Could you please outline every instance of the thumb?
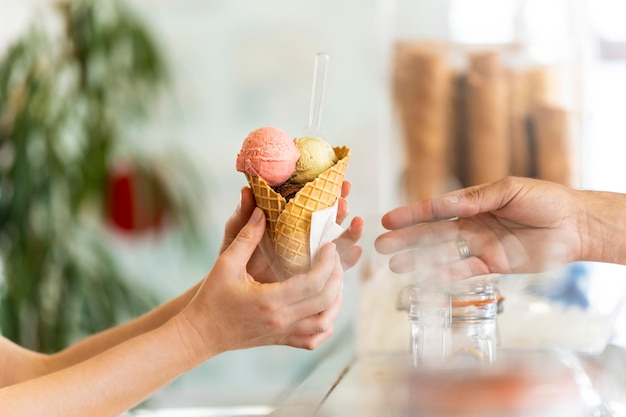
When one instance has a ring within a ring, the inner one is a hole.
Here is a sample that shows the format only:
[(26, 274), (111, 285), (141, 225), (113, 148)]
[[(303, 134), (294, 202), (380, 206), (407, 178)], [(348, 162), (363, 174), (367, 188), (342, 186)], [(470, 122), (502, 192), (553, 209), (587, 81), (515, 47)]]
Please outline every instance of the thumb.
[(240, 202), (236, 209), (227, 221), (225, 225), (224, 237), (220, 251), (221, 254), (232, 242), (240, 231), (245, 225), (250, 218), (253, 211), (256, 206), (253, 193), (251, 189), (247, 187), (242, 187), (240, 195)]
[(227, 254), (236, 258), (248, 260), (250, 258), (262, 239), (265, 228), (265, 217), (262, 210), (260, 208), (256, 207), (253, 211), (248, 221), (239, 232), (225, 252)]

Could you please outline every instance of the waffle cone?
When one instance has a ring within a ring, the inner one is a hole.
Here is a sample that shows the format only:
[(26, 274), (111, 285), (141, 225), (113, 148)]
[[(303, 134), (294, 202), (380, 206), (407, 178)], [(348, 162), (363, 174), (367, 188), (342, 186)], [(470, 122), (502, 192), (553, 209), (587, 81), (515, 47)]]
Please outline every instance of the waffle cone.
[(335, 147), (334, 149), (339, 161), (333, 166), (323, 172), (315, 179), (305, 184), (292, 199), (288, 202), (261, 178), (247, 174), (246, 177), (255, 195), (256, 205), (264, 211), (267, 219), (267, 225), (266, 232), (277, 260), (280, 272), (285, 278), (308, 271), (311, 265), (310, 252), (310, 234), (312, 213), (333, 206), (340, 195), (343, 181), (350, 157), (350, 149), (346, 147)]

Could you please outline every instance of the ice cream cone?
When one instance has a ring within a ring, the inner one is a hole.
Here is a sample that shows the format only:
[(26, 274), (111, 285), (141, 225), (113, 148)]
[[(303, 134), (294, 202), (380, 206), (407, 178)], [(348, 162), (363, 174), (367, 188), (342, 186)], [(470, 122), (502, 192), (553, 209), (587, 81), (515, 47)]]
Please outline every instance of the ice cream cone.
[(310, 234), (312, 213), (333, 206), (340, 195), (343, 181), (350, 157), (350, 149), (346, 147), (334, 147), (335, 152), (338, 158), (338, 162), (308, 183), (288, 202), (261, 178), (246, 173), (246, 177), (255, 195), (256, 205), (263, 210), (267, 218), (267, 234), (284, 278), (305, 272), (310, 268)]

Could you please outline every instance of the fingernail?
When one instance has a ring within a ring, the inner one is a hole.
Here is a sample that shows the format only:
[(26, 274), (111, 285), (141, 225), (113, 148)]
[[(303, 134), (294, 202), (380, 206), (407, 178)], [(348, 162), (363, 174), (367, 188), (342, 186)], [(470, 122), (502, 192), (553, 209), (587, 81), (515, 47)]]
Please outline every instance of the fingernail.
[(444, 197), (444, 200), (451, 204), (457, 204), (460, 202), (460, 198), (457, 196), (448, 196)]
[(255, 224), (259, 223), (263, 217), (263, 213), (261, 209), (257, 207), (256, 207), (253, 212), (251, 216), (251, 221)]

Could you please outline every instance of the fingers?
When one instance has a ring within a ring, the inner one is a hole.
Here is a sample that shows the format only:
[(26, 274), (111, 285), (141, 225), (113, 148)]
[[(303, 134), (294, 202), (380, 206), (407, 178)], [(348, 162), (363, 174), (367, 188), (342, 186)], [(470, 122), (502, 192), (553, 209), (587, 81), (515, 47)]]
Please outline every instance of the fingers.
[(350, 192), (351, 188), (351, 183), (348, 181), (344, 181), (342, 184), (341, 194), (338, 203), (338, 209), (336, 223), (341, 225), (349, 215), (349, 208), (346, 199)]
[(395, 230), (417, 224), (427, 222), (450, 219), (458, 216), (458, 210), (454, 210), (460, 206), (460, 197), (457, 195), (447, 195), (441, 197), (412, 204), (394, 209), (383, 215), (381, 222), (384, 227), (389, 230)]
[(384, 233), (377, 237), (374, 243), (375, 249), (382, 254), (391, 254), (411, 247), (420, 246), (429, 246), (456, 239), (460, 233), (458, 221), (439, 221), (441, 222), (419, 224)]
[(291, 335), (285, 340), (284, 344), (290, 346), (303, 349), (312, 350), (316, 348), (328, 339), (332, 334), (332, 329), (329, 331), (324, 333), (320, 333), (312, 335)]
[(344, 182), (342, 184), (341, 193), (341, 197), (343, 198), (347, 198), (351, 190), (351, 186), (352, 186), (350, 181), (344, 180)]
[(293, 335), (306, 336), (332, 331), (333, 325), (336, 318), (340, 311), (343, 299), (342, 293), (340, 292), (335, 299), (332, 305), (327, 309), (319, 313), (305, 318), (295, 323), (290, 330)]
[(314, 295), (307, 297), (291, 305), (290, 309), (294, 317), (304, 318), (316, 314), (320, 313), (328, 309), (334, 302), (337, 296), (341, 292), (343, 285), (343, 269), (341, 265), (341, 261), (338, 254), (335, 253), (333, 267), (322, 289)]
[(337, 250), (340, 255), (342, 266), (345, 271), (353, 267), (357, 263), (361, 256), (363, 249), (355, 244), (360, 240), (363, 232), (364, 220), (359, 217), (355, 217), (351, 222), (350, 226), (337, 238), (333, 241), (337, 246)]
[(396, 208), (384, 214), (381, 220), (383, 227), (389, 230), (394, 230), (406, 227), (423, 222), (436, 220), (435, 219), (432, 212), (432, 208), (430, 204), (430, 200), (428, 200)]
[(381, 221), (383, 226), (391, 231), (418, 223), (473, 216), (482, 213), (495, 211), (503, 207), (524, 187), (525, 181), (514, 177), (507, 177), (494, 182), (466, 188), (442, 195), (438, 197), (395, 209), (383, 215)]
[(319, 313), (303, 318), (291, 326), (289, 336), (286, 338), (284, 343), (290, 346), (311, 350), (316, 348), (333, 334), (334, 328), (334, 323), (340, 311), (343, 299), (341, 288), (330, 307)]
[(338, 203), (337, 214), (336, 223), (340, 225), (345, 221), (349, 214), (349, 209), (347, 201), (343, 198), (339, 198)]
[[(355, 245), (361, 237), (363, 232), (363, 219), (359, 217), (355, 217), (351, 222), (349, 227), (334, 241), (337, 246), (337, 250), (340, 255), (341, 260), (344, 271), (353, 267), (358, 261), (362, 254), (362, 247)], [(342, 182), (341, 196), (338, 202), (337, 224), (342, 224), (349, 215), (349, 209), (346, 199), (351, 190), (351, 182), (347, 181)]]
[[(334, 268), (336, 252), (336, 245), (333, 243), (328, 243), (320, 249), (317, 259), (308, 273), (293, 276), (275, 285), (275, 301), (277, 304), (290, 305), (314, 296), (323, 290), (330, 275)], [(318, 312), (318, 311), (307, 314), (310, 315)], [(298, 319), (305, 317), (301, 315)]]
[(470, 216), (478, 213), (496, 209), (498, 205), (495, 200), (500, 198), (500, 192), (494, 189), (498, 186), (490, 183), (466, 188), (442, 195), (437, 197), (394, 209), (383, 215), (381, 221), (383, 226), (390, 231), (420, 223)]
[(362, 247), (358, 246), (353, 246), (343, 252), (341, 258), (341, 264), (344, 271), (348, 270), (355, 266), (359, 259), (361, 258), (363, 251)]
[(343, 284), (343, 271), (340, 258), (331, 242), (323, 247), (319, 259), (309, 273), (294, 276), (278, 284), (280, 288), (278, 293), (279, 299), (274, 301), (285, 306), (280, 312), (294, 324), (305, 318), (324, 312), (333, 306), (342, 290)]
[(462, 260), (460, 257), (454, 241), (450, 241), (436, 246), (424, 246), (416, 247), (406, 251), (393, 255), (389, 260), (389, 267), (392, 272), (399, 273), (405, 273), (418, 270), (427, 271)]
[(422, 248), (417, 250), (408, 251), (392, 256), (389, 261), (389, 268), (393, 273), (403, 274), (411, 272), (418, 272), (420, 280), (427, 278), (441, 281), (452, 281), (469, 278), (478, 275), (485, 275), (493, 272), (487, 264), (478, 256), (471, 256), (466, 259), (461, 259), (457, 250), (455, 242), (449, 242), (439, 247)]
[(262, 285), (265, 290), (265, 297), (270, 293), (270, 298), (266, 300), (266, 304), (277, 306), (272, 308), (272, 315), (279, 315), (267, 321), (275, 328), (265, 331), (268, 335), (277, 332), (281, 335), (279, 339), (272, 342), (307, 349), (314, 349), (331, 335), (333, 330), (333, 322), (339, 312), (342, 301), (343, 272), (339, 256), (333, 243), (329, 243), (322, 248), (318, 259), (309, 273), (293, 276), (285, 281)]

